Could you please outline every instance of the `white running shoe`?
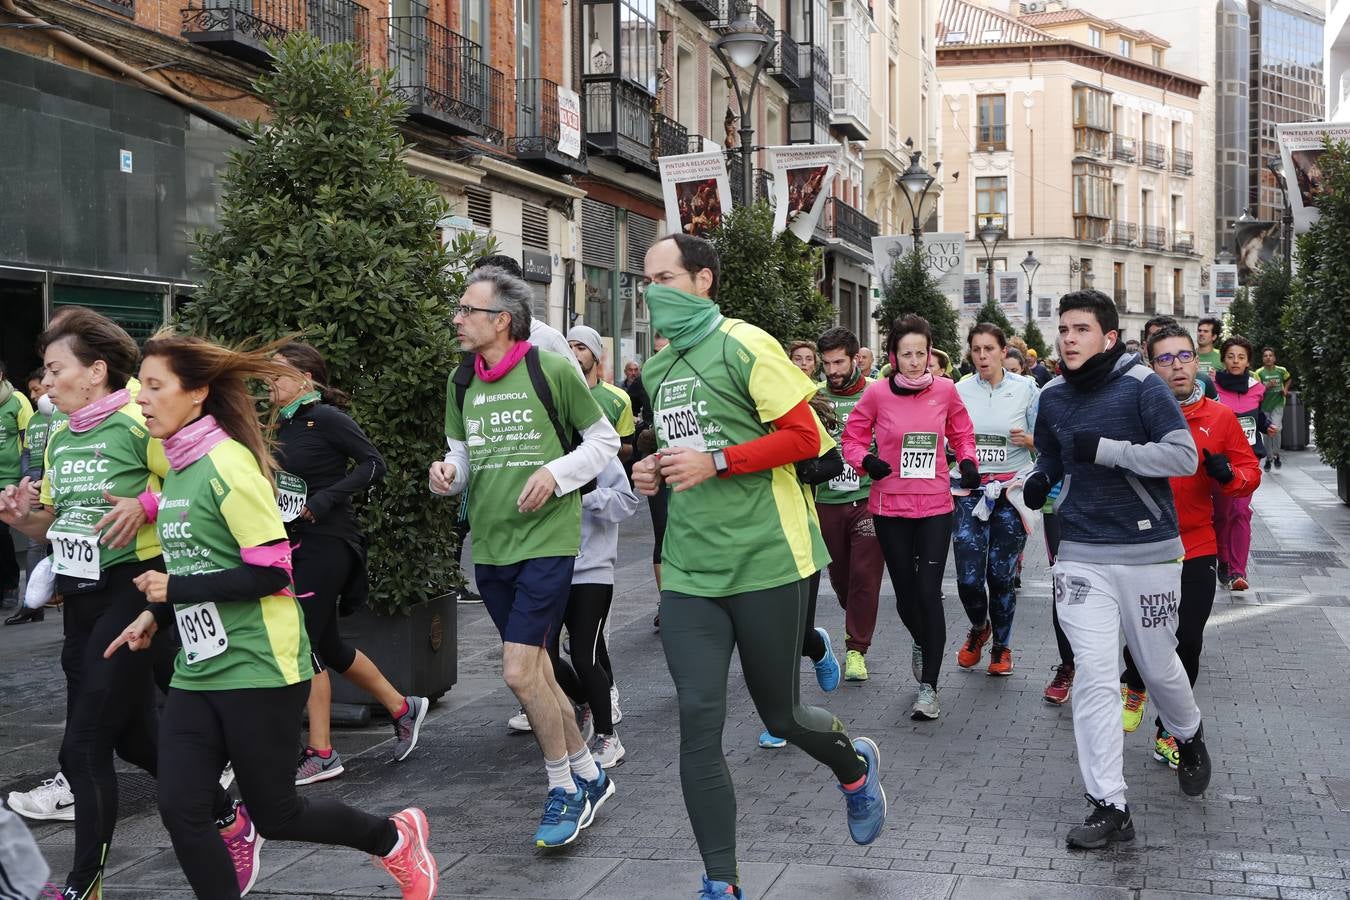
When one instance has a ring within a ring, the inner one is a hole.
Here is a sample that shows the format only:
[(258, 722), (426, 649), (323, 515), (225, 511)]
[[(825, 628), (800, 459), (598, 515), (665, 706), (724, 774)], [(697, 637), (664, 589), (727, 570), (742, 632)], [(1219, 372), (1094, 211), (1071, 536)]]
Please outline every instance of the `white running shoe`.
[(589, 745), (595, 735), (594, 720), (590, 707), (588, 705), (579, 707), (578, 711), (577, 722), (583, 743)]
[(523, 708), (521, 708), (517, 715), (513, 716), (509, 719), (507, 724), (508, 730), (512, 732), (525, 733), (532, 732), (532, 727)]
[(29, 819), (46, 820), (75, 821), (75, 801), (69, 785), (62, 774), (58, 771), (53, 779), (44, 780), (39, 786), (28, 792), (11, 792), (8, 796), (7, 805), (14, 812)]
[(616, 733), (608, 736), (597, 735), (591, 749), (592, 755), (597, 765), (604, 769), (612, 768), (620, 763), (626, 754), (625, 749)]
[(219, 782), (222, 789), (227, 791), (235, 780), (235, 774), (231, 763), (227, 763), (220, 777)]
[(619, 693), (616, 685), (612, 685), (610, 691), (612, 723), (617, 725), (622, 719), (622, 712), (619, 703)]

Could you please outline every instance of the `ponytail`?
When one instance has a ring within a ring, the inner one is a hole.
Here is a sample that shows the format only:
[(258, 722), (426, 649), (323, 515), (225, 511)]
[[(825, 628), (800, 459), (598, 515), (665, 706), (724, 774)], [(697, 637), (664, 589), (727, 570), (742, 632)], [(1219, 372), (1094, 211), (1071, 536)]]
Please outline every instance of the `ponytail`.
[(318, 350), (310, 344), (297, 341), (289, 341), (278, 347), (276, 353), (287, 361), (293, 368), (310, 375), (315, 388), (320, 394), (323, 402), (345, 411), (350, 407), (350, 398), (346, 393), (328, 384), (329, 379), (326, 363)]

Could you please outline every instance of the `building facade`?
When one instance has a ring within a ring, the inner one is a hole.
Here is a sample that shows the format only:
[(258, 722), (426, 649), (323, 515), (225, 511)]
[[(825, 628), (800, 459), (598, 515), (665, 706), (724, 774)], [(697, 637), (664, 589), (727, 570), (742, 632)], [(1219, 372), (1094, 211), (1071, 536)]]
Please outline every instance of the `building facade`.
[(1345, 0), (1331, 0), (1324, 35), (1324, 88), (1326, 99), (1326, 121), (1339, 122), (1350, 121), (1350, 3)]

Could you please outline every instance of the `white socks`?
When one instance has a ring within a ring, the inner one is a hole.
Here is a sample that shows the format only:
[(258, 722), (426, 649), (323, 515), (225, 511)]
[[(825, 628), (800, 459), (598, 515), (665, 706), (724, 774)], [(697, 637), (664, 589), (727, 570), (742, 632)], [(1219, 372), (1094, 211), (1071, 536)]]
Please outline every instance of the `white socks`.
[(568, 757), (571, 771), (580, 778), (589, 781), (596, 781), (600, 776), (600, 771), (589, 749), (585, 747)]
[(564, 790), (570, 795), (576, 793), (578, 788), (572, 776), (572, 768), (568, 757), (564, 757), (557, 760), (545, 760), (545, 764), (549, 782), (549, 789), (560, 788)]

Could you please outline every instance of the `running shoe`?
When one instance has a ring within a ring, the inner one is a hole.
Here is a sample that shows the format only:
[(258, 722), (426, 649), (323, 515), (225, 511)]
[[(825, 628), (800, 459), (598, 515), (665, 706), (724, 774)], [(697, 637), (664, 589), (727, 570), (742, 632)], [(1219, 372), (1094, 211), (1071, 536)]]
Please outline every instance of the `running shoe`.
[(324, 758), (313, 747), (306, 747), (301, 756), (297, 768), (295, 784), (301, 786), (332, 779), (341, 775), (345, 770), (337, 751), (332, 748), (329, 758)]
[(1177, 741), (1179, 756), (1177, 771), (1179, 783), (1183, 793), (1189, 796), (1200, 796), (1208, 786), (1211, 778), (1212, 766), (1208, 752), (1203, 740), (1203, 725), (1201, 725), (1191, 740)]
[(958, 652), (957, 663), (961, 668), (968, 669), (972, 668), (978, 664), (981, 658), (984, 644), (989, 641), (992, 633), (991, 625), (987, 622), (980, 626), (973, 627), (969, 630), (967, 640)]
[(221, 774), (219, 781), (222, 790), (228, 790), (235, 780), (235, 774), (231, 763), (227, 763)]
[(868, 680), (869, 676), (864, 654), (855, 650), (848, 650), (845, 657), (844, 680), (860, 682)]
[(456, 602), (460, 604), (467, 604), (482, 603), (482, 597), (478, 594), (466, 588), (459, 589), (456, 595)]
[(49, 882), (44, 887), (39, 899), (54, 898), (54, 900), (102, 900), (102, 877), (101, 872), (92, 884), (82, 889), (78, 886), (67, 883), (63, 888)]
[(1155, 743), (1152, 753), (1152, 758), (1157, 762), (1164, 763), (1174, 770), (1178, 769), (1179, 759), (1178, 745), (1176, 739), (1165, 730), (1160, 728), (1155, 739)]
[(839, 663), (832, 649), (832, 643), (827, 630), (821, 627), (816, 627), (815, 630), (822, 640), (825, 647), (825, 654), (820, 661), (813, 663), (818, 683), (821, 689), (826, 692), (832, 692), (838, 687), (841, 673)]
[(911, 718), (915, 720), (936, 720), (940, 714), (937, 691), (935, 687), (921, 683), (916, 700), (912, 707)]
[(991, 676), (1007, 676), (1013, 673), (1013, 658), (1009, 647), (996, 645), (991, 648), (990, 662), (986, 673)]
[(580, 831), (580, 823), (590, 818), (590, 803), (586, 791), (580, 787), (574, 794), (562, 788), (552, 788), (548, 794), (544, 812), (534, 839), (536, 847), (545, 848), (559, 847), (572, 842)]
[(62, 773), (58, 772), (53, 779), (44, 780), (39, 786), (28, 792), (12, 792), (8, 795), (7, 804), (12, 811), (28, 819), (41, 820), (75, 821), (75, 801), (69, 785)]
[(924, 664), (922, 648), (916, 643), (912, 644), (911, 663), (912, 673), (916, 682), (920, 682), (922, 678), (922, 673)]
[(25, 624), (35, 622), (41, 622), (45, 620), (45, 608), (40, 607), (36, 609), (20, 606), (16, 612), (3, 620), (3, 624), (7, 626)]
[(1106, 846), (1109, 842), (1131, 841), (1136, 837), (1128, 806), (1123, 809), (1096, 799), (1089, 795), (1085, 795), (1094, 808), (1084, 823), (1069, 830), (1066, 839), (1067, 847), (1082, 849), (1096, 849)]
[(654, 630), (659, 632), (660, 628), (660, 617), (659, 612), (653, 619), (652, 626)]
[(406, 759), (417, 745), (420, 733), (420, 729), (429, 708), (429, 701), (424, 697), (408, 696), (404, 698), (408, 710), (392, 722), (396, 740), (393, 750), (393, 761), (398, 762)]
[(221, 836), (236, 872), (240, 896), (246, 895), (253, 887), (258, 877), (260, 852), (265, 842), (263, 837), (258, 833), (244, 803), (242, 801), (234, 803), (235, 821), (230, 827), (231, 835), (222, 830)]
[(429, 825), (425, 814), (421, 809), (408, 808), (390, 817), (398, 831), (399, 839), (394, 850), (384, 857), (377, 857), (373, 860), (388, 872), (400, 886), (404, 900), (430, 900), (436, 895), (438, 880), (438, 868), (428, 845)]
[(610, 689), (611, 715), (612, 723), (617, 725), (622, 719), (622, 713), (619, 702), (619, 693), (616, 685), (612, 685)]
[(1045, 689), (1043, 696), (1045, 701), (1057, 705), (1063, 705), (1069, 698), (1075, 671), (1073, 666), (1062, 664), (1054, 668), (1055, 674)]
[(512, 716), (507, 723), (508, 730), (511, 732), (522, 733), (529, 733), (533, 731), (527, 715), (522, 706), (516, 715)]
[(1278, 470), (1282, 468), (1282, 458), (1277, 455), (1274, 458), (1274, 468)]
[(758, 747), (765, 749), (780, 749), (788, 745), (785, 739), (775, 736), (766, 730), (759, 735), (758, 742)]
[(1122, 683), (1120, 689), (1122, 704), (1122, 718), (1123, 730), (1127, 733), (1134, 733), (1141, 723), (1147, 699), (1147, 692), (1137, 692)]
[(611, 735), (597, 735), (590, 749), (597, 765), (604, 769), (612, 768), (620, 763), (626, 755), (626, 751), (616, 733)]
[(581, 734), (582, 742), (589, 745), (595, 735), (594, 718), (588, 704), (578, 708), (577, 713), (577, 724)]
[(1272, 467), (1272, 459), (1268, 456), (1264, 461), (1263, 466), (1263, 470), (1266, 472), (1270, 472)]
[(580, 819), (579, 827), (583, 830), (591, 825), (597, 812), (616, 791), (614, 783), (602, 769), (597, 779), (590, 781), (574, 776), (575, 781), (585, 795), (588, 805), (588, 812)]
[(703, 877), (701, 890), (698, 900), (725, 900), (728, 896), (739, 899), (744, 897), (741, 889), (727, 882), (710, 880), (705, 873)]
[(1237, 575), (1232, 580), (1229, 585), (1230, 591), (1239, 592), (1247, 591), (1250, 585), (1247, 579), (1243, 576)]
[(858, 755), (868, 764), (863, 785), (852, 791), (839, 786), (845, 797), (847, 817), (850, 836), (855, 843), (865, 846), (875, 840), (884, 824), (887, 812), (887, 801), (880, 779), (880, 759), (879, 748), (870, 738), (862, 737), (853, 740), (853, 746)]

